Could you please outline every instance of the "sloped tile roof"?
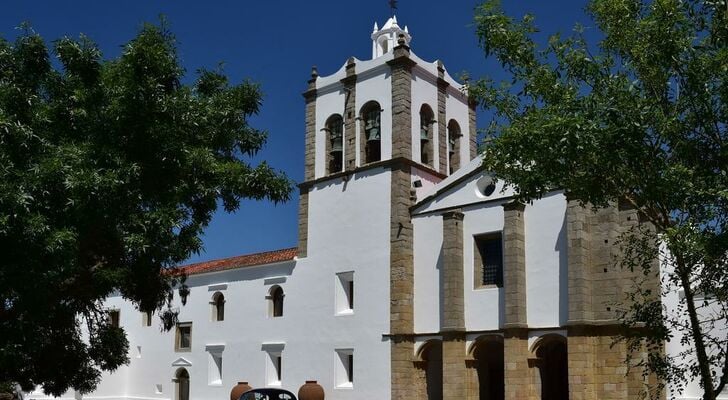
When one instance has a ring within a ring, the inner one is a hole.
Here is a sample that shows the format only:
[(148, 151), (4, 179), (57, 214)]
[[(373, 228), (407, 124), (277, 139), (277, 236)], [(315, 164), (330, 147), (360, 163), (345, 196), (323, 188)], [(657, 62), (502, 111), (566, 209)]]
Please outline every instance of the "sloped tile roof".
[(297, 254), (297, 247), (272, 251), (256, 253), (209, 261), (191, 264), (179, 267), (176, 272), (183, 272), (189, 275), (212, 272), (241, 268), (275, 263), (293, 260)]

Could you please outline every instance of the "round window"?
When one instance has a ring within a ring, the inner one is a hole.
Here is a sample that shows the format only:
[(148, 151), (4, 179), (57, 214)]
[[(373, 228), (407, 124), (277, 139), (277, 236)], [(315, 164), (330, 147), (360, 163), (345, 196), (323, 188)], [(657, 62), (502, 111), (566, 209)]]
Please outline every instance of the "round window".
[(488, 197), (492, 195), (495, 191), (496, 185), (492, 177), (488, 176), (482, 176), (476, 183), (476, 194), (480, 197)]

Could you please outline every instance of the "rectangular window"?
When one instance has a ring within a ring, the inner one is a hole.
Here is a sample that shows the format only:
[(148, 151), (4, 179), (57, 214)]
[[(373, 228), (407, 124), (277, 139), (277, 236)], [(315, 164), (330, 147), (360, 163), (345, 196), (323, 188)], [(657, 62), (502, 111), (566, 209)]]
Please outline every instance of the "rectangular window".
[(264, 343), (261, 348), (266, 352), (265, 381), (266, 386), (273, 386), (278, 387), (282, 385), (283, 371), (283, 363), (282, 354), (285, 344), (286, 343)]
[(192, 322), (187, 322), (185, 323), (180, 323), (177, 325), (176, 336), (176, 340), (175, 351), (190, 351), (191, 347), (191, 334)]
[(493, 234), (475, 236), (474, 241), (475, 247), (474, 251), (475, 279), (475, 287), (493, 286), (503, 287), (503, 260), (502, 237), (500, 232)]
[(118, 310), (110, 310), (108, 313), (110, 324), (113, 327), (120, 327), (120, 311)]
[(336, 388), (346, 389), (349, 388), (353, 388), (354, 376), (354, 360), (353, 349), (349, 348), (350, 349), (339, 349), (335, 350), (336, 355), (335, 360), (335, 380)]
[(354, 272), (344, 272), (336, 274), (335, 307), (336, 305), (335, 311), (337, 315), (343, 315), (352, 314), (354, 309)]
[(347, 295), (348, 301), (349, 309), (353, 310), (354, 306), (354, 282), (352, 279), (350, 282), (349, 280), (348, 291)]
[(208, 375), (208, 381), (209, 385), (214, 386), (218, 386), (222, 385), (223, 367), (223, 359), (222, 355), (224, 350), (224, 345), (206, 345), (206, 349), (209, 354)]
[(280, 354), (275, 357), (276, 363), (275, 361), (276, 367), (276, 371), (277, 381), (280, 382), (281, 382), (282, 361), (282, 357)]

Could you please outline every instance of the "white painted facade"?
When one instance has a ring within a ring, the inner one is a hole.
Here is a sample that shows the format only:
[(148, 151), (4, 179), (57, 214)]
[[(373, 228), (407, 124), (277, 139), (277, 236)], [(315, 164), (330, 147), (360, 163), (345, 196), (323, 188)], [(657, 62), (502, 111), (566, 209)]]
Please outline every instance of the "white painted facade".
[[(346, 64), (334, 74), (316, 79), (314, 180), (308, 192), (307, 256), (286, 261), (191, 275), (187, 283), (191, 290), (185, 306), (176, 294), (180, 322), (192, 322), (190, 351), (175, 351), (175, 332), (160, 332), (158, 321), (144, 327), (142, 313), (118, 296), (107, 299), (107, 308), (120, 310), (120, 324), (126, 330), (130, 343), (129, 365), (104, 376), (96, 392), (83, 396), (70, 393), (63, 398), (161, 400), (178, 398), (173, 380), (181, 367), (190, 375), (190, 399), (226, 399), (237, 381), (247, 381), (254, 387), (284, 387), (294, 392), (307, 380), (317, 380), (324, 388), (327, 399), (387, 399), (391, 397), (390, 318), (390, 225), (392, 172), (385, 166), (357, 170), (327, 179), (326, 122), (332, 114), (345, 115), (346, 91), (342, 79), (346, 78)], [(498, 184), (493, 194), (483, 194), (491, 179), (480, 167), (480, 159), (471, 160), (469, 106), (461, 86), (445, 72), (447, 121), (456, 120), (463, 134), (459, 150), (461, 168), (448, 177), (441, 176), (439, 135), (434, 124), (432, 168), (420, 167), (419, 110), (426, 103), (438, 115), (438, 65), (413, 56), (411, 93), (412, 125), (412, 187), (417, 199), (410, 213), (413, 227), (415, 353), (430, 339), (440, 339), (443, 316), (442, 281), (443, 211), (457, 209), (463, 213), (463, 257), (466, 346), (469, 350), (482, 335), (499, 335), (504, 326), (505, 303), (503, 287), (476, 287), (474, 236), (503, 231), (504, 205), (514, 194)], [(566, 198), (558, 191), (525, 206), (525, 239), (528, 339), (530, 346), (546, 334), (566, 335), (568, 307)], [(372, 34), (372, 60), (354, 60), (357, 74), (355, 108), (358, 115), (366, 102), (377, 101), (381, 107), (381, 160), (392, 158), (392, 86), (389, 64), (400, 32), (409, 44), (410, 35), (392, 19)], [(285, 291), (283, 317), (271, 317), (270, 293), (275, 285)], [(214, 321), (211, 301), (217, 292), (225, 297), (225, 320)], [(356, 120), (356, 167), (365, 166), (360, 147), (363, 121)], [(347, 379), (345, 361), (350, 354), (353, 358), (353, 381)], [(353, 309), (349, 308), (346, 283), (354, 281)], [(274, 360), (279, 355), (282, 361), (279, 381)], [(692, 398), (697, 388), (690, 385), (684, 399)], [(45, 398), (41, 393), (31, 393), (29, 399)]]

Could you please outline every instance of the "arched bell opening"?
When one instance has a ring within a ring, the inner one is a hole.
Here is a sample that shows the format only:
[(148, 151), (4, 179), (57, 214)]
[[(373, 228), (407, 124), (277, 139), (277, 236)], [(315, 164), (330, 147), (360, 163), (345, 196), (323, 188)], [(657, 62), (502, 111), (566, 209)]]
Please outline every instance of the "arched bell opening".
[(341, 172), (343, 167), (343, 134), (344, 124), (342, 116), (338, 114), (334, 114), (327, 119), (324, 130), (326, 133), (327, 161), (326, 166), (327, 170), (327, 174), (331, 174)]
[(426, 104), (422, 104), (420, 111), (420, 163), (432, 166), (433, 164), (433, 144), (435, 120), (432, 108)]
[(447, 128), (447, 142), (448, 156), (449, 174), (452, 174), (460, 168), (460, 143), (462, 135), (459, 124), (453, 119), (449, 121)]
[(381, 106), (375, 101), (369, 101), (361, 109), (360, 116), (360, 120), (362, 124), (361, 137), (362, 160), (362, 164), (366, 164), (382, 160), (381, 159)]

